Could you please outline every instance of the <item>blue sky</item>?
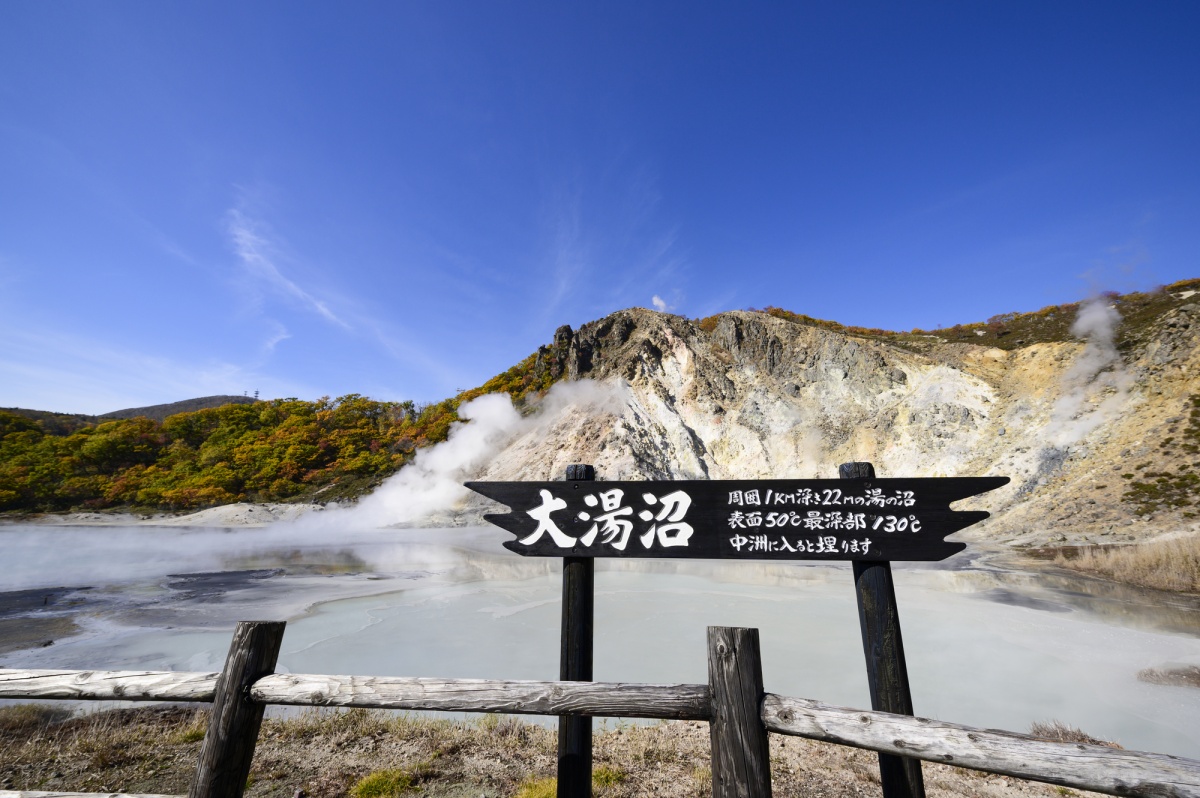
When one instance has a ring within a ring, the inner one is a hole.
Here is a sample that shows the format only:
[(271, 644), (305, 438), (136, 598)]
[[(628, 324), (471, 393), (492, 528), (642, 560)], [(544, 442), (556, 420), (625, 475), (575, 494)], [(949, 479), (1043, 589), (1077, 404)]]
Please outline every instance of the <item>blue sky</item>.
[(660, 305), (688, 317), (769, 304), (846, 323), (902, 329), (946, 325), (1083, 298), (1092, 291), (1142, 289), (1200, 274), (1200, 4), (1192, 2), (912, 3), (587, 3), (14, 2), (0, 6), (0, 405), (91, 413), (216, 393), (435, 400), (480, 383), (549, 341), (558, 324), (578, 325), (624, 307)]

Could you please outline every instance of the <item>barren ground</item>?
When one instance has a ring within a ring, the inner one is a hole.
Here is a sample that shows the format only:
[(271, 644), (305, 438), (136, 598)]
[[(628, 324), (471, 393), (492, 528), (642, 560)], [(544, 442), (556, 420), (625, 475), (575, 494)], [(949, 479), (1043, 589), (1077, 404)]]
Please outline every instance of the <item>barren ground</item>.
[[(261, 732), (247, 796), (292, 796), (298, 788), (311, 798), (347, 795), (358, 780), (379, 770), (402, 769), (413, 777), (412, 795), (433, 798), (496, 798), (516, 795), (529, 781), (554, 777), (556, 732), (509, 717), (489, 716), (473, 721), (435, 720), (360, 710), (314, 712), (284, 720), (266, 720)], [(185, 794), (207, 720), (207, 709), (175, 706), (115, 710), (64, 720), (45, 706), (0, 708), (0, 790), (62, 790)], [(655, 795), (686, 797), (711, 795), (708, 725), (696, 722), (667, 722), (652, 726), (609, 725), (594, 736), (596, 798)], [(875, 753), (772, 734), (771, 755), (775, 796), (875, 796), (880, 794)], [(939, 765), (923, 765), (929, 798), (1077, 795), (1075, 791)]]

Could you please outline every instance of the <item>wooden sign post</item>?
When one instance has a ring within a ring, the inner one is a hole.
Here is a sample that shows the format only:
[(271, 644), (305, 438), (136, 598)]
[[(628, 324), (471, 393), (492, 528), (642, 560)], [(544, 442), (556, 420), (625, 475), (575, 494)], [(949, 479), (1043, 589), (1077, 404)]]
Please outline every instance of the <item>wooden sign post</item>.
[[(593, 681), (594, 577), (594, 557), (563, 557), (562, 628), (560, 646), (560, 681)], [(592, 718), (585, 716), (560, 716), (558, 730), (558, 767), (557, 798), (585, 798), (591, 795), (592, 761)], [(592, 465), (568, 465), (566, 476), (568, 482), (591, 482), (596, 478)]]
[[(939, 561), (965, 549), (965, 543), (945, 541), (945, 537), (988, 517), (987, 511), (952, 511), (949, 504), (1008, 484), (1008, 477), (876, 478), (870, 463), (848, 463), (840, 467), (840, 480), (596, 481), (592, 466), (570, 465), (564, 482), (470, 482), (465, 486), (510, 508), (508, 513), (490, 514), (484, 518), (515, 535), (504, 547), (524, 556), (562, 557), (564, 562), (561, 680), (591, 681), (594, 557), (762, 560), (852, 560), (873, 709), (911, 715), (912, 711), (890, 561)], [(560, 718), (558, 798), (587, 798), (591, 791), (591, 726), (588, 718)], [(925, 798), (921, 772), (916, 760), (880, 754), (881, 778), (885, 798)]]
[[(852, 564), (871, 701), (873, 710), (910, 716), (914, 714), (890, 562), (855, 560)], [(885, 798), (925, 798), (920, 760), (880, 753), (879, 758), (882, 791)], [(839, 477), (844, 480), (851, 479), (875, 480), (873, 464), (864, 462), (853, 462), (839, 465)]]

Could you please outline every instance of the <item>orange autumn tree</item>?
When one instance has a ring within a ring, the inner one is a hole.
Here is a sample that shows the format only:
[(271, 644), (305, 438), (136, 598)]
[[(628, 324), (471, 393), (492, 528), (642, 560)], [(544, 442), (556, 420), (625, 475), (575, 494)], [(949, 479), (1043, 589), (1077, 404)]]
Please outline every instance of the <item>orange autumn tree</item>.
[(558, 353), (550, 346), (483, 384), (441, 402), (420, 406), (411, 401), (381, 402), (357, 394), (307, 401), (291, 398), (231, 405), (171, 415), (160, 423), (143, 417), (80, 427), (51, 418), (30, 418), (0, 410), (0, 512), (124, 509), (183, 511), (240, 501), (337, 500), (358, 497), (411, 460), (418, 449), (445, 440), (462, 404), (484, 394), (506, 392), (518, 406), (543, 393), (561, 376)]

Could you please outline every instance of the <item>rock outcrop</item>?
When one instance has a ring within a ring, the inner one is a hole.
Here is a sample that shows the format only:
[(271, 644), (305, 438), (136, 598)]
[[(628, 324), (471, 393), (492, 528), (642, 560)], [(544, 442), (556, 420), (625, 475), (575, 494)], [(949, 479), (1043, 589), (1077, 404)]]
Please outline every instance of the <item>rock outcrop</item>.
[(699, 322), (639, 308), (621, 311), (573, 330), (567, 326), (555, 332), (555, 361), (545, 363), (572, 381), (595, 380), (620, 399), (562, 413), (512, 441), (488, 467), (483, 479), (557, 479), (570, 462), (590, 462), (604, 479), (833, 477), (838, 463), (853, 460), (873, 461), (880, 476), (1009, 475), (1011, 485), (973, 501), (993, 512), (993, 518), (963, 534), (1012, 543), (1123, 541), (1200, 530), (1187, 499), (1152, 508), (1125, 497), (1130, 485), (1150, 473), (1186, 474), (1198, 457), (1179, 445), (1192, 427), (1200, 435), (1192, 398), (1200, 395), (1200, 303), (1182, 304), (1148, 324), (1139, 338), (1119, 353), (1105, 340), (1039, 343), (1007, 350), (931, 337), (925, 342), (901, 344), (798, 323), (758, 312), (730, 312)]

